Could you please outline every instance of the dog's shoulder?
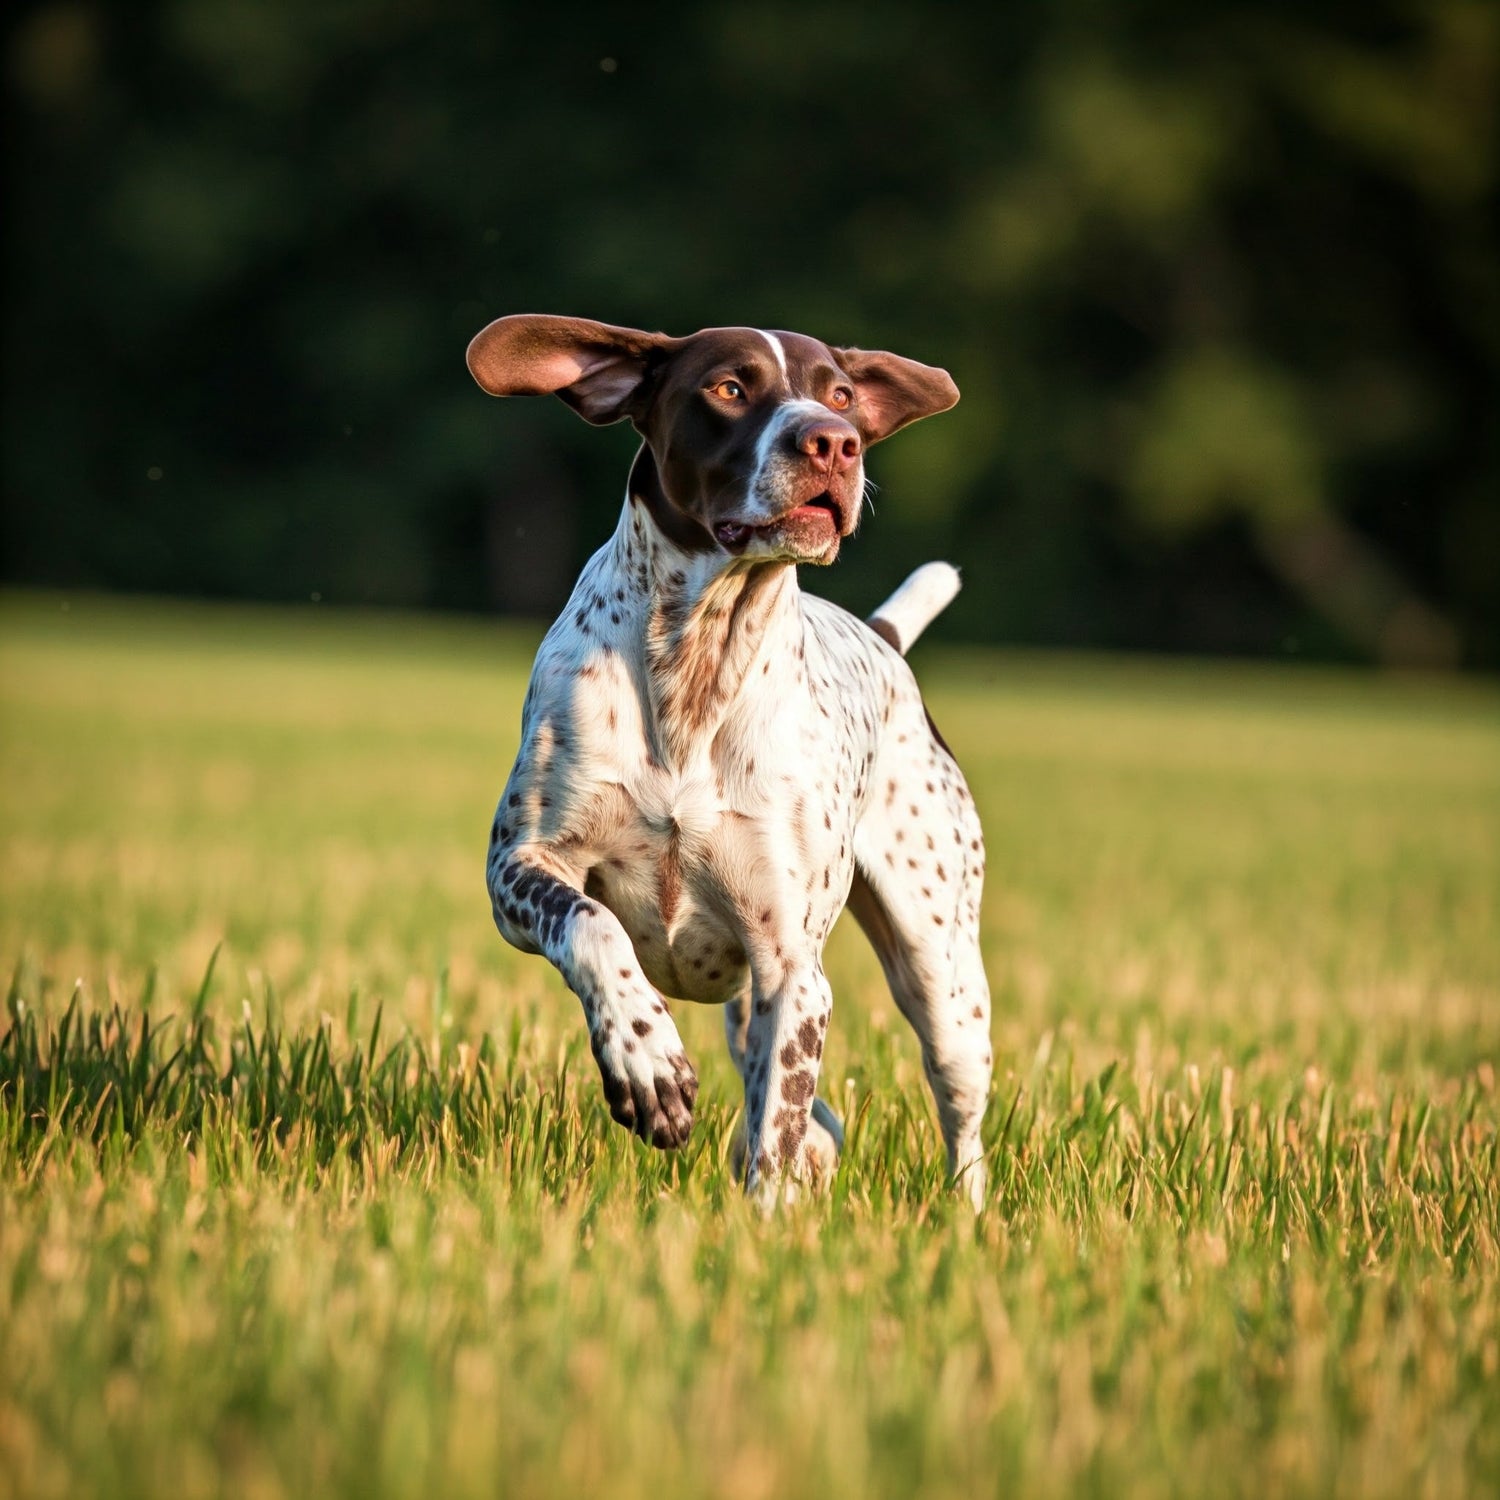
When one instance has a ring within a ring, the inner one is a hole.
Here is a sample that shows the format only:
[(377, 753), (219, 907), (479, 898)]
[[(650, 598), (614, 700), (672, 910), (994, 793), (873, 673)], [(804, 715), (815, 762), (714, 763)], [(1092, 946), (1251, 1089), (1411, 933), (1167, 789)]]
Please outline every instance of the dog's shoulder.
[(865, 686), (884, 695), (914, 681), (910, 668), (901, 654), (866, 622), (842, 607), (818, 596), (803, 595), (803, 606), (810, 639), (825, 662), (835, 688), (853, 691)]
[(607, 549), (600, 549), (585, 566), (567, 602), (545, 634), (534, 659), (523, 712), (523, 723), (540, 714), (571, 714), (582, 691), (585, 702), (607, 696), (628, 675), (623, 651), (633, 624), (623, 618), (623, 591), (616, 586)]

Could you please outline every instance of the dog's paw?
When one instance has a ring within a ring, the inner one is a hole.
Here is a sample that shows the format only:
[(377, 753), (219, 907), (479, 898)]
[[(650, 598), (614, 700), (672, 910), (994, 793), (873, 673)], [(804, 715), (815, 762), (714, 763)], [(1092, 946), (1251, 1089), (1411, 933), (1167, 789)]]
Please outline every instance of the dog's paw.
[(684, 1145), (690, 1137), (699, 1081), (683, 1050), (676, 1028), (665, 1015), (654, 1015), (623, 1029), (606, 1020), (591, 1036), (591, 1049), (600, 1070), (606, 1100), (613, 1119), (658, 1149), (672, 1149)]

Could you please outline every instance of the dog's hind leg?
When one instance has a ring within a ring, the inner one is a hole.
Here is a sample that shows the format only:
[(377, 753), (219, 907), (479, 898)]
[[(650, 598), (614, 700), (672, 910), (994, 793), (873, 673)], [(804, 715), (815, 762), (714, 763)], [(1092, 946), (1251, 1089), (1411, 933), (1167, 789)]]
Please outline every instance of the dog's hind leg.
[(919, 1038), (924, 1068), (936, 1104), (945, 1143), (950, 1176), (978, 1210), (983, 1207), (988, 1179), (979, 1132), (988, 1100), (992, 1068), (988, 985), (978, 952), (977, 933), (956, 933), (951, 944), (921, 929), (921, 916), (874, 870), (856, 873), (848, 905), (875, 948), (898, 1006)]
[(983, 870), (983, 849), (977, 815), (956, 766), (939, 747), (934, 749), (946, 762), (945, 772), (907, 774), (890, 783), (902, 789), (885, 802), (876, 798), (855, 834), (856, 871), (847, 904), (876, 950), (897, 1005), (917, 1034), (946, 1145), (949, 1173), (977, 1210), (983, 1206), (988, 1181), (980, 1133), (991, 1081), (990, 998), (979, 945), (979, 909)]
[[(843, 1125), (828, 1104), (820, 1097), (814, 1097), (804, 1148), (817, 1165), (816, 1174), (820, 1181), (830, 1181), (843, 1146), (844, 1136)], [(747, 1054), (751, 1007), (751, 996), (747, 993), (728, 1002), (724, 1009), (726, 1041), (730, 1058), (743, 1084), (747, 1084)], [(737, 1126), (730, 1150), (731, 1169), (738, 1180), (744, 1181), (747, 1169), (748, 1100)]]

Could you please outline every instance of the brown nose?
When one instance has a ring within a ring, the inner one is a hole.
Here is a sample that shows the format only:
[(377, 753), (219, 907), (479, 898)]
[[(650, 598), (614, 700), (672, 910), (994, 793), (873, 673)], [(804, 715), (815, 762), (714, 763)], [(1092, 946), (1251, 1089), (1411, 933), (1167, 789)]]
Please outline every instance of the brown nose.
[(816, 470), (823, 473), (844, 473), (851, 469), (860, 457), (861, 445), (859, 434), (850, 424), (835, 417), (814, 419), (796, 433), (795, 440), (798, 451), (807, 456)]

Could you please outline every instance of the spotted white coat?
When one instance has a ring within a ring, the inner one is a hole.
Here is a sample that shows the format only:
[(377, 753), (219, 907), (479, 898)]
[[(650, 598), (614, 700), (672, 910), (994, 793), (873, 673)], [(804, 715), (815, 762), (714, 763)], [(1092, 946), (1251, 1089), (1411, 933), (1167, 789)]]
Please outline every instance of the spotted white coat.
[[(833, 1001), (821, 957), (836, 916), (847, 904), (875, 946), (898, 1006), (918, 1034), (954, 1177), (977, 1208), (987, 1184), (979, 1132), (991, 1076), (988, 989), (978, 939), (984, 851), (976, 810), (959, 768), (930, 721), (903, 651), (957, 588), (957, 575), (944, 564), (920, 569), (867, 624), (799, 588), (797, 561), (823, 561), (857, 522), (867, 443), (955, 398), (927, 367), (901, 360), (895, 374), (920, 392), (891, 397), (888, 357), (834, 350), (798, 335), (715, 330), (679, 341), (569, 319), (502, 319), (479, 336), (469, 358), (482, 385), (498, 394), (554, 388), (593, 421), (629, 414), (645, 439), (614, 536), (594, 555), (538, 652), (523, 712), (521, 747), (491, 828), (487, 875), (497, 927), (511, 944), (546, 955), (580, 999), (612, 1116), (658, 1147), (680, 1146), (690, 1132), (698, 1083), (663, 997), (724, 1005), (729, 1050), (746, 1088), (741, 1163), (749, 1190), (769, 1202), (787, 1185), (832, 1172), (843, 1130), (815, 1088)], [(707, 498), (690, 491), (706, 471), (728, 475)], [(681, 451), (696, 436), (698, 469)]]

